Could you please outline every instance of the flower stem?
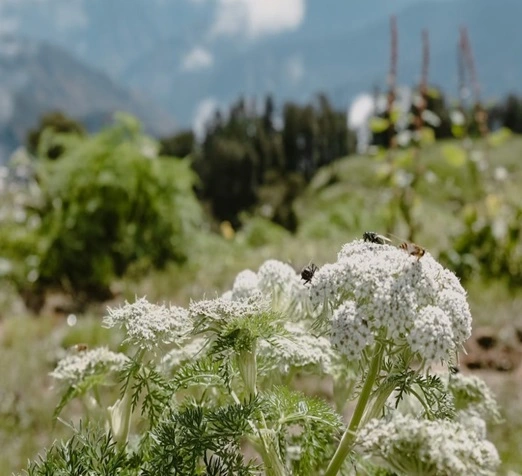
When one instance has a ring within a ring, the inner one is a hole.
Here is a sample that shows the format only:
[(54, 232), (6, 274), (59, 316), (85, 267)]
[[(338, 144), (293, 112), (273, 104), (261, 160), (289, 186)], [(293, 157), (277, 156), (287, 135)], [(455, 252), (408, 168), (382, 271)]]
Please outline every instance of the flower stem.
[(256, 347), (256, 343), (254, 342), (251, 350), (243, 350), (239, 352), (237, 360), (239, 371), (243, 381), (247, 395), (254, 397), (257, 393), (257, 368)]
[(353, 445), (357, 430), (371, 395), (374, 384), (381, 367), (384, 348), (381, 343), (377, 343), (374, 352), (366, 380), (363, 387), (349, 425), (345, 432), (337, 449), (324, 475), (325, 476), (333, 476), (337, 474), (350, 451)]

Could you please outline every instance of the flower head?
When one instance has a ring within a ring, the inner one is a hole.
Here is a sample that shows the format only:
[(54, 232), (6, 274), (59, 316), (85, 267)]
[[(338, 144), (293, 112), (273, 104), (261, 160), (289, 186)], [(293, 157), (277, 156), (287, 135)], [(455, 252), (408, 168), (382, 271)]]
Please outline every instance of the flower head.
[(182, 346), (171, 350), (161, 359), (160, 368), (165, 372), (169, 372), (174, 369), (191, 360), (202, 352), (208, 342), (206, 338), (201, 337), (197, 337), (189, 342), (184, 343)]
[(345, 355), (356, 358), (365, 347), (378, 337), (401, 346), (409, 346), (411, 350), (425, 360), (448, 360), (451, 353), (458, 349), (469, 336), (471, 331), (471, 318), (465, 292), (454, 274), (443, 268), (428, 252), (419, 260), (397, 247), (371, 243), (358, 240), (343, 246), (335, 263), (323, 266), (316, 274), (310, 290), (310, 300), (318, 315), (329, 316), (331, 323), (331, 341)]
[(259, 346), (259, 354), (266, 362), (266, 366), (267, 370), (277, 369), (284, 374), (288, 373), (291, 369), (300, 368), (312, 368), (322, 373), (330, 373), (334, 356), (334, 352), (328, 339), (324, 337), (316, 337), (310, 334), (302, 324), (289, 322), (284, 325), (288, 335), (276, 336), (269, 341), (261, 340)]
[(187, 310), (179, 307), (151, 304), (143, 297), (131, 304), (127, 302), (122, 307), (114, 309), (110, 307), (103, 321), (105, 328), (120, 327), (126, 331), (126, 341), (142, 349), (150, 350), (162, 343), (167, 344), (174, 342), (187, 333), (190, 328), (190, 323)]
[(300, 277), (290, 265), (276, 260), (267, 260), (260, 267), (257, 274), (259, 280), (258, 285), (260, 290), (271, 298), (272, 304), (272, 308), (277, 311), (291, 313), (296, 312), (301, 314), (307, 309), (308, 299), (308, 289), (302, 282)]
[(500, 411), (498, 405), (492, 392), (485, 382), (477, 376), (458, 373), (449, 377), (448, 388), (455, 400), (455, 404), (457, 408), (465, 411), (471, 411), (487, 421), (496, 422), (500, 421)]
[(445, 420), (420, 420), (410, 415), (394, 413), (389, 421), (373, 419), (361, 429), (357, 437), (357, 443), (364, 454), (384, 460), (388, 468), (401, 474), (421, 474), (426, 476), (443, 474), (460, 475), (494, 475), (500, 462), (498, 454), (493, 444), (481, 437), (477, 432), (471, 431), (461, 423)]
[(254, 272), (250, 270), (244, 270), (237, 275), (234, 282), (231, 295), (231, 299), (236, 300), (248, 299), (253, 296), (259, 292), (259, 280), (258, 275)]
[(246, 299), (238, 300), (233, 300), (229, 295), (210, 300), (204, 300), (191, 302), (189, 308), (189, 317), (196, 322), (199, 320), (210, 321), (226, 323), (232, 320), (254, 316), (266, 312), (270, 309), (269, 302), (260, 292), (256, 292)]
[(68, 385), (73, 386), (80, 384), (86, 378), (95, 375), (102, 375), (121, 370), (129, 358), (121, 353), (115, 353), (104, 347), (94, 349), (75, 353), (71, 353), (59, 361), (54, 371), (50, 373), (51, 377)]

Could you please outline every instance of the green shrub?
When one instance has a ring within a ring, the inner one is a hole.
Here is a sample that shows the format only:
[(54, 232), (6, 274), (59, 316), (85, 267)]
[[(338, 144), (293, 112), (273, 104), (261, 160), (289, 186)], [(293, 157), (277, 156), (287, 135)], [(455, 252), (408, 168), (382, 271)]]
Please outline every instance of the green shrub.
[(62, 145), (63, 153), (58, 161), (42, 160), (36, 170), (38, 183), (41, 190), (42, 204), (34, 213), (40, 217), (40, 225), (34, 232), (40, 247), (32, 252), (36, 255), (33, 285), (38, 289), (57, 287), (75, 294), (85, 293), (96, 299), (109, 296), (109, 285), (115, 278), (123, 275), (130, 264), (139, 262), (147, 266), (161, 267), (171, 260), (178, 262), (186, 261), (191, 234), (201, 218), (200, 208), (192, 190), (195, 179), (188, 162), (176, 159), (157, 157), (157, 144), (141, 133), (139, 124), (134, 118), (121, 115), (115, 125), (92, 137), (71, 139), (69, 135), (55, 134), (53, 141)]

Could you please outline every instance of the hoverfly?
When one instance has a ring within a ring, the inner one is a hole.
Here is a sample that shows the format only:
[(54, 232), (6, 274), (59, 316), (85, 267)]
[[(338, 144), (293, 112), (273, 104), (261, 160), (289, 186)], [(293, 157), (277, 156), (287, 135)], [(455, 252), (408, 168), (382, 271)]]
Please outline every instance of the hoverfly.
[(311, 263), (309, 265), (304, 268), (301, 272), (301, 277), (304, 281), (304, 284), (310, 283), (315, 273), (318, 269), (318, 268), (315, 264)]
[(387, 243), (391, 243), (391, 239), (372, 231), (368, 231), (363, 233), (363, 238), (365, 242), (369, 242), (382, 245)]
[(420, 246), (414, 243), (408, 242), (403, 242), (399, 247), (405, 251), (411, 256), (413, 256), (417, 257), (417, 261), (418, 261), (423, 257), (426, 252), (426, 250)]

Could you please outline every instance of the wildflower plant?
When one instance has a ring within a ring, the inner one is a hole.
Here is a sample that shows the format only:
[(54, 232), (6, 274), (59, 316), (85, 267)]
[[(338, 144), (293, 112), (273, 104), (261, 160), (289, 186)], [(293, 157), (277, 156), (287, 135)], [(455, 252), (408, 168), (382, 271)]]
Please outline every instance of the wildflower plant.
[[(123, 329), (126, 355), (102, 349), (65, 357), (51, 375), (69, 388), (58, 407), (60, 411), (72, 398), (92, 395), (102, 411), (104, 426), (90, 414), (69, 442), (53, 447), (39, 460), (30, 464), (27, 473), (37, 475), (69, 465), (73, 475), (85, 468), (99, 467), (98, 454), (115, 474), (135, 475), (208, 474), (324, 475), (353, 474), (363, 469), (369, 473), (483, 475), (494, 474), (500, 462), (495, 448), (487, 439), (487, 423), (499, 422), (499, 411), (492, 394), (482, 380), (448, 371), (458, 362), (457, 354), (471, 333), (471, 316), (464, 291), (458, 279), (426, 253), (421, 260), (393, 246), (355, 241), (342, 247), (336, 262), (322, 266), (306, 286), (290, 265), (269, 259), (255, 272), (247, 269), (238, 275), (231, 290), (216, 298), (192, 302), (187, 309), (152, 304), (143, 298), (108, 311), (104, 326)], [(295, 376), (306, 375), (332, 383), (330, 399), (295, 391)], [(104, 448), (80, 451), (83, 440)], [(351, 415), (345, 424), (344, 415)]]

